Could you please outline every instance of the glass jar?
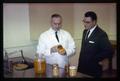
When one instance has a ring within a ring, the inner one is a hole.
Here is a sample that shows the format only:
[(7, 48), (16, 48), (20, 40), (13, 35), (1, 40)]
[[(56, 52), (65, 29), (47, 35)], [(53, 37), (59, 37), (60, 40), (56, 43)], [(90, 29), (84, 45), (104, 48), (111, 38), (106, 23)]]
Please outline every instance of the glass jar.
[(41, 65), (39, 57), (38, 59), (38, 54), (35, 54), (34, 64), (34, 68), (35, 74), (37, 74), (41, 73)]
[(46, 73), (46, 60), (44, 54), (42, 54), (41, 59), (41, 73), (44, 74)]
[(46, 72), (46, 63), (45, 56), (42, 54), (39, 58), (39, 55), (37, 54), (35, 55), (34, 64), (34, 68), (35, 74), (45, 74)]
[(53, 76), (55, 77), (59, 76), (59, 69), (58, 64), (53, 64), (52, 67)]
[(77, 74), (77, 67), (73, 65), (69, 66), (69, 76), (71, 77), (75, 77)]
[(65, 64), (64, 70), (65, 68), (65, 74), (68, 75), (69, 73), (69, 67), (70, 65), (69, 64)]

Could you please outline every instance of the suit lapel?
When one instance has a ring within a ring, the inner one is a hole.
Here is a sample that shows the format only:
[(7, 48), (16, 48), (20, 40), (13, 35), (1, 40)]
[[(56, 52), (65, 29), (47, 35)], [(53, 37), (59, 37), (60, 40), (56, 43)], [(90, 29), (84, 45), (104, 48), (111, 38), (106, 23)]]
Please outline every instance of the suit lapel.
[(83, 36), (83, 40), (85, 40), (85, 35), (86, 37), (87, 30), (84, 30)]
[(93, 30), (93, 31), (88, 39), (88, 40), (92, 38), (94, 38), (94, 36), (95, 36), (97, 32), (98, 26)]

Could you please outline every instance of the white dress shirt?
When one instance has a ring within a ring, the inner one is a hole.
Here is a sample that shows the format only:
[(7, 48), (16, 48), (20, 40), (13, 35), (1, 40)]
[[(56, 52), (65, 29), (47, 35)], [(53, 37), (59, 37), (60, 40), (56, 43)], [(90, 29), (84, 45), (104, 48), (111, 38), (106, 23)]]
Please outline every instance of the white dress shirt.
[[(59, 66), (64, 68), (64, 66), (68, 61), (68, 56), (75, 54), (75, 44), (73, 39), (69, 32), (65, 31), (66, 30), (61, 29), (58, 31), (57, 32), (58, 37), (59, 39), (59, 43), (57, 40), (55, 36), (55, 32), (51, 27), (49, 30), (45, 32), (40, 35), (38, 44), (37, 48), (37, 52), (39, 55), (44, 54), (46, 57), (46, 61), (48, 64), (52, 64), (56, 63), (60, 65)], [(63, 47), (64, 49), (65, 47), (66, 53), (67, 55), (64, 56), (59, 54), (57, 53), (59, 52), (53, 53), (51, 55), (50, 50), (51, 48), (56, 45), (59, 45), (60, 43)]]
[(96, 25), (90, 29), (90, 33), (88, 35), (88, 39), (96, 27), (98, 25)]

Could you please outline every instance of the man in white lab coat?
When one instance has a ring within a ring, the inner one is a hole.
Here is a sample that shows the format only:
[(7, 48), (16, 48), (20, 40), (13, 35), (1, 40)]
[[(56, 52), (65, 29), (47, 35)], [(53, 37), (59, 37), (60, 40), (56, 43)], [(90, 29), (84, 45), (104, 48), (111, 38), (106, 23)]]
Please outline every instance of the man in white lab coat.
[[(59, 66), (60, 67), (64, 68), (65, 64), (69, 63), (68, 62), (68, 57), (75, 54), (75, 43), (72, 37), (69, 32), (66, 31), (60, 28), (62, 28), (62, 19), (61, 15), (57, 14), (53, 14), (51, 17), (51, 25), (50, 29), (46, 31), (41, 34), (38, 41), (37, 52), (39, 55), (44, 54), (46, 58), (46, 62), (49, 64), (53, 64), (57, 63)], [(61, 52), (58, 50), (58, 47), (60, 44), (61, 46), (64, 50), (65, 51)]]

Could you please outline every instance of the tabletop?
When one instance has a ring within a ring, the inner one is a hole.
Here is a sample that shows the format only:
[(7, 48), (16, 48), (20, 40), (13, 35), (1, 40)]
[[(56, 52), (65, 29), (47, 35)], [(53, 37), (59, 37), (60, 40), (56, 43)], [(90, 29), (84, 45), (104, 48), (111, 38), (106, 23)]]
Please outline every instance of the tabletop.
[[(4, 73), (4, 77), (7, 78), (57, 78), (53, 76), (52, 73), (52, 65), (48, 64), (46, 64), (46, 70), (45, 74), (35, 74), (34, 69), (34, 67), (29, 68), (25, 70), (17, 70), (13, 68), (13, 71), (8, 73)], [(75, 77), (70, 77), (69, 74), (67, 74), (65, 73), (65, 69), (63, 68), (59, 68), (59, 76), (56, 77), (59, 78), (93, 78), (91, 76), (78, 72), (77, 73)], [(15, 59), (11, 59), (15, 61), (15, 60), (19, 58), (13, 58)], [(25, 58), (28, 59), (26, 60), (30, 62), (29, 58)]]

